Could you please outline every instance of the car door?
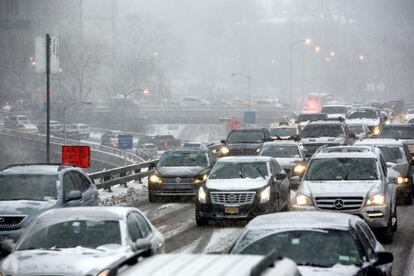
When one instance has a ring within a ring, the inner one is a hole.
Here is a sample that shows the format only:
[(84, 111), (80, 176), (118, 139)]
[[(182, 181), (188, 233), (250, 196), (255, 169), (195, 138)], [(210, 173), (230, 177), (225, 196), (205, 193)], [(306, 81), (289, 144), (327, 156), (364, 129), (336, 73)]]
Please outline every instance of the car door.
[(142, 234), (142, 238), (147, 240), (151, 242), (154, 253), (162, 253), (164, 250), (164, 242), (161, 236), (154, 232), (147, 221), (142, 215), (137, 212), (133, 212), (132, 215), (136, 221)]
[(278, 204), (279, 204), (278, 208), (280, 208), (287, 202), (289, 190), (289, 183), (287, 179), (287, 176), (284, 180), (279, 180), (277, 179), (277, 175), (283, 171), (275, 160), (272, 160), (269, 164), (274, 184), (275, 190), (279, 195), (279, 200)]
[(68, 171), (63, 174), (62, 180), (63, 184), (62, 186), (63, 190), (63, 203), (64, 207), (71, 207), (80, 206), (82, 201), (82, 199), (68, 201), (70, 191), (74, 191), (79, 189), (74, 180), (70, 171)]
[(72, 176), (75, 182), (75, 184), (82, 193), (82, 205), (89, 206), (94, 206), (98, 204), (98, 192), (94, 186), (88, 178), (87, 178), (81, 173), (77, 171), (72, 171)]

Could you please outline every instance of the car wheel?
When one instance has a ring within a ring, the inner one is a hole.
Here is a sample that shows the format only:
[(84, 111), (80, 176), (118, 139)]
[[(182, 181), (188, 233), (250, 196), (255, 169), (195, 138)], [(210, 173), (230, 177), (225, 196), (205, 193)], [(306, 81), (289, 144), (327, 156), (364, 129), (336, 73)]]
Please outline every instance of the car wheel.
[(197, 226), (201, 227), (204, 226), (208, 225), (209, 220), (207, 218), (200, 216), (199, 212), (196, 211), (195, 217)]
[(150, 203), (155, 203), (159, 201), (159, 197), (155, 195), (153, 195), (150, 191), (148, 194), (148, 199)]
[(413, 204), (413, 200), (411, 194), (411, 193), (407, 195), (405, 200), (405, 204), (408, 205), (412, 205)]
[(383, 242), (387, 244), (392, 243), (393, 239), (393, 231), (392, 220), (392, 216), (390, 216), (387, 226), (388, 227), (384, 227), (386, 228), (381, 229), (381, 237), (383, 241)]
[(393, 218), (395, 218), (395, 223), (393, 225), (393, 232), (396, 232), (398, 229), (398, 220), (397, 211), (397, 207), (395, 207)]

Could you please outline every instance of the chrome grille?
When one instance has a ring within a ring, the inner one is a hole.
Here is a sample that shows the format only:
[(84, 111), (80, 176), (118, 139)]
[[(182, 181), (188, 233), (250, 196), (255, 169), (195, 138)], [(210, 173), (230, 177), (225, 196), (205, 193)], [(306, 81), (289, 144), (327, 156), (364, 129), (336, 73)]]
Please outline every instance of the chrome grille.
[(26, 217), (27, 216), (15, 216), (5, 215), (1, 216), (0, 214), (0, 227), (14, 227), (20, 225)]
[(210, 193), (211, 199), (213, 204), (230, 205), (237, 205), (252, 204), (254, 200), (255, 194), (255, 192), (212, 192)]
[(315, 199), (318, 209), (329, 210), (343, 211), (352, 210), (357, 210), (361, 208), (363, 203), (363, 197), (316, 197)]

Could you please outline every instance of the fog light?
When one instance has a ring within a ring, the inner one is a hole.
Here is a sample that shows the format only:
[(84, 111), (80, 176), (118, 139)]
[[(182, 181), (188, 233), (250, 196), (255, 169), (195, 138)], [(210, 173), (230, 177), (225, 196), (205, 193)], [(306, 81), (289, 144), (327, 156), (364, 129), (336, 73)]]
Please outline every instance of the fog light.
[(368, 216), (371, 218), (378, 218), (383, 217), (383, 213), (379, 211), (370, 211), (372, 212), (367, 212)]

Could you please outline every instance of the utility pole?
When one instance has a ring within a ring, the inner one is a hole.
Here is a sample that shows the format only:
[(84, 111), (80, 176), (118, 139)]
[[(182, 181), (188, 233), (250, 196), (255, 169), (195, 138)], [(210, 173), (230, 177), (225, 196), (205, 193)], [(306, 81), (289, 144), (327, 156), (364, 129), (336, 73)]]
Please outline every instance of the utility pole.
[(50, 163), (50, 38), (49, 34), (46, 34), (46, 115), (47, 113), (46, 120), (46, 163)]

